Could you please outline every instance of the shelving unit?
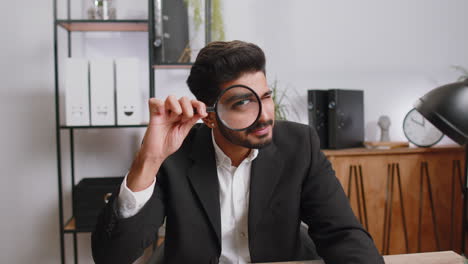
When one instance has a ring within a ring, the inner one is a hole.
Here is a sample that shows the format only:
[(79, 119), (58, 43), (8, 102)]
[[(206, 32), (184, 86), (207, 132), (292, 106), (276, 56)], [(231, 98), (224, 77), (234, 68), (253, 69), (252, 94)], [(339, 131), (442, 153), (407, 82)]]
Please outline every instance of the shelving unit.
[[(70, 165), (71, 185), (75, 187), (75, 144), (74, 135), (76, 130), (90, 129), (123, 128), (143, 128), (147, 125), (103, 126), (68, 126), (60, 124), (59, 78), (58, 29), (62, 29), (66, 31), (67, 35), (67, 56), (72, 58), (71, 34), (74, 32), (148, 32), (148, 38), (149, 97), (154, 97), (155, 93), (155, 69), (190, 69), (191, 63), (172, 64), (170, 63), (156, 63), (154, 43), (155, 43), (155, 20), (154, 1), (163, 1), (161, 0), (148, 0), (148, 20), (99, 20), (71, 19), (70, 0), (67, 0), (67, 19), (58, 19), (57, 0), (53, 0), (53, 26), (54, 40), (55, 94), (56, 129), (55, 128), (56, 138), (57, 166), (58, 180), (58, 190), (59, 220), (61, 263), (65, 263), (65, 234), (71, 234), (73, 237), (73, 243), (74, 263), (78, 263), (77, 233), (90, 233), (92, 228), (76, 228), (74, 216), (64, 222), (63, 187), (61, 131), (68, 131), (69, 135)], [(205, 42), (206, 43), (210, 42), (211, 31), (210, 26), (211, 0), (205, 0)], [(160, 244), (162, 240), (159, 238), (157, 244)], [(74, 195), (72, 188), (72, 201)]]

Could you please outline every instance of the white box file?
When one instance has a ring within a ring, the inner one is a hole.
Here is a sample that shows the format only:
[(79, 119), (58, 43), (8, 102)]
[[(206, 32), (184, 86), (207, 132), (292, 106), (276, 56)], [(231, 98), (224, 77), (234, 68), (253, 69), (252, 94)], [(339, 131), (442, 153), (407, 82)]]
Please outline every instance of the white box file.
[(115, 105), (114, 74), (114, 67), (112, 59), (94, 59), (90, 61), (90, 85), (91, 125), (95, 126), (104, 125), (115, 125)]
[(117, 104), (116, 108), (117, 116), (117, 125), (136, 125), (142, 123), (142, 99), (139, 75), (139, 62), (137, 58), (119, 58), (115, 60), (116, 88), (116, 99)]
[(88, 62), (86, 59), (74, 58), (67, 58), (65, 61), (65, 79), (64, 83), (65, 87), (65, 98), (66, 120), (65, 122), (67, 126), (90, 126), (89, 90), (89, 73)]

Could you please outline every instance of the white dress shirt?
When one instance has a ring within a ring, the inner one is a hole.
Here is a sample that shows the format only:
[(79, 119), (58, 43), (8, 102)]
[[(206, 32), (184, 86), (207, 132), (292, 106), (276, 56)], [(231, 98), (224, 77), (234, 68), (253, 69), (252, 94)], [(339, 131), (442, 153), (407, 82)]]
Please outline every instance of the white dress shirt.
[[(248, 239), (248, 216), (251, 167), (252, 161), (258, 156), (258, 149), (252, 149), (248, 157), (244, 159), (238, 167), (233, 166), (229, 157), (225, 155), (216, 143), (212, 133), (212, 139), (214, 147), (219, 185), (221, 217), (221, 232), (222, 248), (219, 263), (224, 264), (241, 264), (250, 262), (250, 255)], [(120, 193), (118, 198), (119, 206), (119, 212), (122, 217), (127, 218), (137, 214), (139, 211), (150, 198), (153, 192), (155, 181), (145, 190), (138, 192), (133, 192), (127, 187), (126, 183), (127, 175), (120, 187)]]

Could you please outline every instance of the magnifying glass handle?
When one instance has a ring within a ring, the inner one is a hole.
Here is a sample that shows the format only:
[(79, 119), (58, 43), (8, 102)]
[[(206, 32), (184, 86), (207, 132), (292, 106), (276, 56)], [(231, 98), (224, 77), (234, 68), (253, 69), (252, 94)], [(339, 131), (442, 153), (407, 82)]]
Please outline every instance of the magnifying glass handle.
[[(207, 113), (211, 112), (215, 112), (215, 107), (206, 107), (206, 111)], [(198, 112), (196, 108), (192, 109), (194, 110), (194, 114), (198, 114)]]

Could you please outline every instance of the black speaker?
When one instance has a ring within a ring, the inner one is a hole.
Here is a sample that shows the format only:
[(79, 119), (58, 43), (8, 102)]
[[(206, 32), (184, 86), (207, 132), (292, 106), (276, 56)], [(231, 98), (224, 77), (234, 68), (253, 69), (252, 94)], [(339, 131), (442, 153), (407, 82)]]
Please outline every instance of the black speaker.
[(308, 109), (309, 125), (316, 130), (320, 140), (320, 148), (324, 149), (328, 148), (328, 90), (308, 90)]
[(335, 149), (359, 147), (363, 147), (364, 135), (364, 114), (363, 91), (359, 90), (351, 90), (333, 89), (328, 91), (328, 148)]

